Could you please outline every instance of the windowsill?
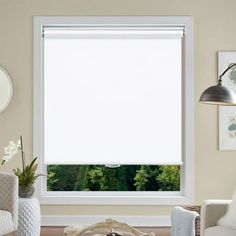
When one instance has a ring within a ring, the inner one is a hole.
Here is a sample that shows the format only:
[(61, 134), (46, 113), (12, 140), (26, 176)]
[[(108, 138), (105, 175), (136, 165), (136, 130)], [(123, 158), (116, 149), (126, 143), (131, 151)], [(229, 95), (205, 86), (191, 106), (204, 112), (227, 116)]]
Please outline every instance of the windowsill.
[(80, 195), (76, 192), (47, 192), (44, 194), (36, 194), (41, 204), (46, 205), (56, 205), (60, 204), (65, 205), (174, 205), (191, 204), (193, 200), (191, 196), (183, 195), (179, 192), (165, 192), (160, 193), (152, 192), (145, 192), (141, 193), (127, 192), (126, 193), (118, 192), (117, 193), (113, 192), (93, 193), (89, 192), (88, 194), (84, 192)]

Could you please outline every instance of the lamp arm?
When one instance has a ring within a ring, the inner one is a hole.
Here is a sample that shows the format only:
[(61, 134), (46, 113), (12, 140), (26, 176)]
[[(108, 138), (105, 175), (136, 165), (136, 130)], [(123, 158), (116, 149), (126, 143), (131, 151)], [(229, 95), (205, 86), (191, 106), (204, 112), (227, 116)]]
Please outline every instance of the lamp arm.
[(219, 77), (219, 82), (223, 81), (222, 80), (222, 78), (227, 71), (233, 67), (236, 66), (236, 63), (234, 63), (230, 65)]

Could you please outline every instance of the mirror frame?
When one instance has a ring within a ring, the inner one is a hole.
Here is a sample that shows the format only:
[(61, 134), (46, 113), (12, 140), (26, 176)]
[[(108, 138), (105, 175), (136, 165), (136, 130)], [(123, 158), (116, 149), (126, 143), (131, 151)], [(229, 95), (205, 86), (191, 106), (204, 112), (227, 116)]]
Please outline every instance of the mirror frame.
[(12, 99), (13, 95), (13, 84), (11, 78), (9, 74), (4, 67), (0, 66), (0, 70), (5, 74), (6, 78), (8, 81), (10, 88), (10, 94), (9, 94), (7, 102), (4, 104), (2, 108), (0, 108), (0, 113), (4, 111), (9, 105)]

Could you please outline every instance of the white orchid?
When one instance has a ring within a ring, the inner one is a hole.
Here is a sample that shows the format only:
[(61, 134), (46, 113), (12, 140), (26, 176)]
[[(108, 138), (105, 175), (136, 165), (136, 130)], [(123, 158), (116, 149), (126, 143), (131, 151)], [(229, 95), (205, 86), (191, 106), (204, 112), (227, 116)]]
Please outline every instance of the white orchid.
[(26, 165), (24, 148), (23, 147), (23, 139), (21, 135), (20, 138), (16, 143), (14, 141), (10, 141), (8, 145), (4, 149), (4, 155), (2, 159), (2, 165), (12, 159), (16, 154), (20, 153), (22, 165), (22, 171), (20, 168), (14, 169), (13, 170), (14, 174), (18, 177), (19, 181), (19, 186), (20, 186), (24, 187), (25, 191), (24, 192), (23, 190), (21, 194), (18, 194), (22, 197), (26, 197), (28, 193), (28, 189), (32, 187), (36, 180), (39, 176), (42, 176), (42, 174), (36, 174), (37, 166), (36, 161), (38, 157), (36, 157), (27, 165)]
[(4, 155), (3, 159), (2, 164), (9, 161), (10, 160), (17, 154), (18, 154), (21, 149), (21, 142), (19, 139), (16, 144), (15, 142), (11, 140), (8, 145), (8, 147), (7, 145), (4, 149)]

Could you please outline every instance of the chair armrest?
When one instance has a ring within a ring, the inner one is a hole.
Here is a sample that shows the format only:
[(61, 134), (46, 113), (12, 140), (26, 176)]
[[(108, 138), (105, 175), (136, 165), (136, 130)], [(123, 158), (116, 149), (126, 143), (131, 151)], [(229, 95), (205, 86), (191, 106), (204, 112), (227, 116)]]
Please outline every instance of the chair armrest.
[(217, 224), (218, 219), (222, 217), (226, 212), (228, 208), (228, 206), (231, 202), (231, 200), (205, 200), (202, 205), (201, 210), (201, 235), (203, 235), (204, 230), (209, 227), (214, 226), (218, 225)]
[(18, 177), (12, 174), (8, 174), (6, 173), (0, 172), (0, 209), (3, 210), (9, 211), (12, 215), (13, 218), (14, 230), (16, 230), (18, 225)]
[(197, 218), (199, 221), (199, 213), (195, 211), (184, 209), (186, 208), (179, 206), (177, 206), (173, 208), (171, 214), (171, 235), (174, 236), (180, 236), (178, 235), (184, 236), (195, 235), (199, 235), (199, 229), (196, 229), (196, 224)]

